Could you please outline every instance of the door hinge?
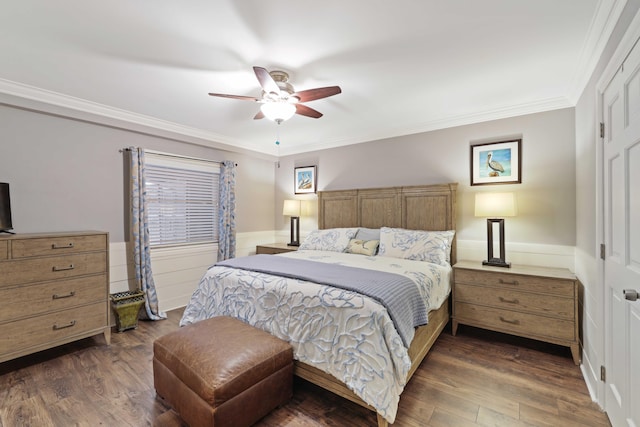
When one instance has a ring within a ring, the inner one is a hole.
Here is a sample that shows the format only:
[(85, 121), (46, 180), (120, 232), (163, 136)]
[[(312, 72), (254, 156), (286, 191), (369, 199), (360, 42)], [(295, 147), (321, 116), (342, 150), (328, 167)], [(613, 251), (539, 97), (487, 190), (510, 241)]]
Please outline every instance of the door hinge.
[(601, 365), (600, 370), (600, 380), (604, 382), (606, 382), (606, 370), (605, 366)]
[(600, 138), (604, 138), (605, 136), (605, 125), (602, 121), (600, 124)]
[(600, 258), (603, 260), (605, 260), (606, 256), (605, 257), (606, 252), (606, 248), (605, 244), (601, 244), (600, 247)]

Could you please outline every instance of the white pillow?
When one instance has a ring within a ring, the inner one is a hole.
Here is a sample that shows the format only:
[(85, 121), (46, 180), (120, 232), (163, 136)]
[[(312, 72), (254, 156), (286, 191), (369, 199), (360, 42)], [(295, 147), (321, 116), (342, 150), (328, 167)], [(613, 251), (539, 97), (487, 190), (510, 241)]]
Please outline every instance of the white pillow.
[(447, 231), (424, 231), (395, 228), (381, 227), (379, 256), (390, 257), (428, 262), (443, 265), (448, 265), (450, 258), (451, 246), (455, 231), (451, 230)]
[(348, 246), (349, 242), (355, 235), (359, 228), (332, 228), (334, 229), (315, 230), (308, 234), (299, 247), (300, 250), (316, 250), (327, 251), (344, 252)]

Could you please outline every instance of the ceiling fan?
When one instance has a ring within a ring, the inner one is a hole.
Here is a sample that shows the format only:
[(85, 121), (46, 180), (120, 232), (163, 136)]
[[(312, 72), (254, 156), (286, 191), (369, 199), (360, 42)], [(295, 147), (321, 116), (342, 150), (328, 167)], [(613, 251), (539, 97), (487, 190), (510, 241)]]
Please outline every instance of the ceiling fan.
[(288, 82), (289, 76), (286, 72), (276, 70), (269, 72), (265, 68), (254, 66), (253, 69), (263, 90), (261, 98), (248, 96), (213, 93), (208, 94), (212, 96), (253, 101), (261, 104), (261, 110), (255, 115), (253, 119), (261, 119), (265, 117), (279, 124), (297, 114), (313, 118), (322, 118), (322, 113), (303, 104), (303, 103), (332, 96), (341, 93), (341, 87), (334, 86), (311, 89), (295, 92), (293, 86)]

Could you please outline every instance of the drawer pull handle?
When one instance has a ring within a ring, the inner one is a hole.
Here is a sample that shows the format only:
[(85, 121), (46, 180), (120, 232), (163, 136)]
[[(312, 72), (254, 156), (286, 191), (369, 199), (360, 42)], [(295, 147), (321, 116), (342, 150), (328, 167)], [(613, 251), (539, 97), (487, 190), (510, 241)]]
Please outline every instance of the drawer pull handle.
[(52, 297), (54, 300), (59, 299), (67, 298), (75, 296), (75, 291), (71, 291), (70, 293), (63, 295), (54, 294)]
[(56, 324), (53, 325), (53, 330), (59, 330), (72, 327), (76, 324), (76, 321), (74, 319), (67, 324), (59, 326)]
[(515, 325), (519, 325), (520, 323), (520, 321), (518, 320), (508, 320), (501, 316), (500, 315), (500, 320), (505, 323), (507, 323)]
[(75, 265), (71, 264), (68, 266), (64, 267), (60, 267), (54, 266), (53, 269), (54, 272), (58, 272), (62, 271), (73, 270)]
[(509, 300), (502, 297), (499, 297), (499, 300), (504, 303), (515, 304), (519, 304), (519, 300), (517, 299), (515, 299)]
[(519, 282), (517, 280), (511, 281), (506, 281), (502, 279), (499, 279), (499, 283), (501, 284), (512, 285), (519, 285)]
[(69, 243), (64, 245), (52, 244), (52, 249), (67, 249), (74, 248), (74, 243), (72, 242)]

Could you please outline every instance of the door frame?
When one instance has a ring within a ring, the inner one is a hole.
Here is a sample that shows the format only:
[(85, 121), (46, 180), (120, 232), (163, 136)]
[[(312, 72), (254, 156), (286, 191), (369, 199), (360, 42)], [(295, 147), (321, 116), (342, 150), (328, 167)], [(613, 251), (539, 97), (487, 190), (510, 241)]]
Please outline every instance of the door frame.
[[(600, 244), (604, 242), (604, 232), (605, 228), (604, 213), (604, 137), (600, 137), (600, 123), (604, 123), (604, 116), (605, 112), (603, 102), (604, 93), (608, 85), (633, 48), (640, 38), (640, 9), (634, 17), (596, 84), (596, 121), (595, 125), (596, 145), (596, 245), (595, 251), (597, 262), (597, 275), (600, 287), (601, 300), (603, 304), (601, 312), (600, 325), (600, 333), (597, 337), (600, 345), (599, 352), (602, 358), (601, 363), (607, 370), (610, 362), (607, 358), (606, 348), (608, 325), (607, 315), (609, 310), (607, 306), (608, 301), (605, 283), (605, 276), (604, 261), (600, 257)], [(597, 401), (602, 408), (606, 410), (606, 402), (605, 383), (600, 380), (597, 384)]]

